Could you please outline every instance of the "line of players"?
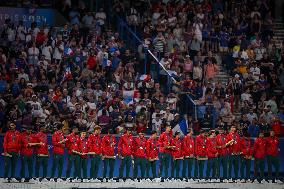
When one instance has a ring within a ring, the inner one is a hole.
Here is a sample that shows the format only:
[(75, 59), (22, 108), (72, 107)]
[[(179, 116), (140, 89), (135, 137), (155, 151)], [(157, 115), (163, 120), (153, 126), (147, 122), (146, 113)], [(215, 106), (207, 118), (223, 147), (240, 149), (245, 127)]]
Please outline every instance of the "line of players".
[[(217, 182), (221, 181), (226, 182), (238, 180), (242, 182), (251, 182), (250, 178), (259, 182), (265, 182), (264, 174), (265, 160), (267, 158), (268, 168), (268, 177), (266, 178), (276, 182), (281, 182), (279, 175), (280, 160), (279, 157), (279, 139), (275, 136), (272, 130), (269, 137), (264, 137), (264, 133), (260, 133), (258, 138), (253, 143), (251, 139), (246, 133), (244, 137), (239, 136), (234, 125), (227, 134), (222, 128), (218, 128), (218, 134), (213, 130), (207, 132), (202, 130), (199, 135), (194, 137), (191, 128), (187, 135), (182, 138), (181, 133), (177, 132), (172, 135), (171, 127), (167, 125), (164, 132), (158, 137), (156, 132), (153, 132), (148, 140), (143, 133), (139, 133), (137, 137), (132, 136), (131, 131), (127, 130), (117, 141), (115, 136), (110, 133), (101, 137), (100, 134), (101, 129), (98, 125), (94, 128), (94, 132), (87, 137), (86, 130), (79, 133), (77, 128), (73, 128), (71, 133), (65, 137), (62, 125), (52, 136), (53, 154), (53, 163), (50, 178), (56, 181), (62, 180), (62, 173), (64, 161), (64, 152), (66, 147), (68, 151), (67, 169), (66, 174), (67, 181), (79, 181), (98, 180), (98, 173), (101, 166), (101, 159), (103, 162), (103, 178), (110, 178), (112, 181), (116, 157), (120, 159), (119, 178), (123, 178), (124, 169), (126, 168), (126, 178), (130, 178), (130, 170), (133, 163), (133, 178), (137, 179), (139, 169), (141, 174), (141, 179), (150, 179), (150, 169), (152, 178), (170, 178), (190, 180), (195, 179), (201, 180), (208, 179), (213, 179)], [(4, 179), (15, 181), (16, 162), (20, 154), (21, 163), (22, 167), (20, 173), (21, 181), (25, 181), (26, 176), (25, 167), (27, 165), (29, 178), (31, 181), (35, 177), (40, 178), (40, 167), (44, 169), (40, 180), (47, 180), (47, 172), (49, 157), (47, 134), (45, 132), (45, 127), (41, 127), (39, 133), (33, 133), (28, 129), (21, 133), (16, 131), (14, 122), (9, 125), (10, 130), (6, 132), (3, 143), (4, 153), (3, 152), (5, 166)], [(254, 160), (255, 173), (253, 179), (250, 175), (252, 160)], [(88, 170), (88, 158), (91, 162), (90, 175), (87, 175)], [(35, 170), (35, 175), (33, 172), (34, 156), (36, 161)], [(159, 170), (156, 170), (156, 165), (159, 159)], [(71, 174), (72, 166), (74, 166), (74, 175)], [(272, 166), (276, 171), (272, 175)], [(169, 170), (171, 162), (171, 174), (169, 175)], [(205, 162), (208, 162), (205, 170)], [(55, 174), (57, 169), (57, 177)]]

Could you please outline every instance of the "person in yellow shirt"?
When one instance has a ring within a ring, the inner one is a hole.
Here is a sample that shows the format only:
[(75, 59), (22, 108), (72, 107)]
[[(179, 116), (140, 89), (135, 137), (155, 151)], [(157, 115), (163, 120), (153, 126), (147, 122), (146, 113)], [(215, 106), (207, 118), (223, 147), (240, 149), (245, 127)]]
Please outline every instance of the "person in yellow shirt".
[(248, 73), (247, 71), (247, 67), (245, 63), (243, 61), (238, 67), (238, 69), (237, 69), (239, 73), (243, 75), (244, 78), (246, 78)]

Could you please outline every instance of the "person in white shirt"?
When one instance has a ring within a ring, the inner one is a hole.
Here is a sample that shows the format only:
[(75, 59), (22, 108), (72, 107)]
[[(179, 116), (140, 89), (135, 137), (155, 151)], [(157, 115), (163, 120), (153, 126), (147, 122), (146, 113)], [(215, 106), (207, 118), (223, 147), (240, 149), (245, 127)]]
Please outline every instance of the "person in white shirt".
[(164, 118), (168, 125), (169, 125), (172, 120), (174, 120), (174, 113), (173, 115), (170, 111), (170, 107), (168, 107), (166, 108), (166, 112), (163, 117), (163, 120)]
[(258, 68), (256, 63), (255, 62), (251, 68), (250, 67), (250, 72), (252, 75), (255, 81), (258, 81), (259, 80), (260, 72), (260, 68)]
[(194, 36), (199, 42), (202, 42), (202, 33), (203, 25), (199, 19), (197, 19), (197, 21), (193, 24)]
[(270, 107), (273, 114), (277, 114), (278, 113), (278, 109), (276, 101), (276, 96), (272, 96), (272, 98), (267, 101), (266, 104), (267, 107)]
[(64, 45), (62, 41), (60, 40), (58, 40), (55, 45), (54, 51), (53, 54), (53, 59), (58, 60), (56, 61), (61, 61), (62, 59), (64, 49)]
[(155, 118), (155, 119), (152, 120), (152, 131), (156, 131), (159, 136), (161, 134), (161, 130), (162, 120), (160, 114), (157, 114)]
[(42, 55), (44, 55), (46, 60), (51, 61), (51, 59), (52, 49), (51, 44), (47, 43), (45, 43), (42, 49)]
[(251, 124), (254, 119), (258, 119), (258, 117), (256, 113), (254, 113), (253, 109), (250, 109), (248, 114), (246, 114), (248, 119), (250, 122)]
[(157, 11), (153, 13), (152, 18), (152, 23), (153, 25), (157, 25), (158, 21), (158, 19), (160, 16), (161, 15), (160, 12)]
[(25, 41), (25, 37), (26, 37), (27, 30), (25, 26), (23, 26), (23, 22), (21, 21), (20, 21), (18, 26), (17, 29), (17, 35), (21, 41)]
[(263, 43), (260, 43), (260, 47), (255, 48), (254, 52), (255, 54), (255, 60), (257, 61), (259, 61), (264, 58), (263, 57), (264, 53), (266, 53), (266, 49), (263, 47)]
[(15, 29), (13, 27), (9, 27), (7, 31), (7, 35), (9, 43), (10, 42), (15, 41), (16, 33)]
[(249, 88), (242, 94), (241, 95), (241, 100), (244, 101), (251, 101), (252, 100), (251, 97), (252, 97), (250, 93), (250, 89)]
[(106, 18), (106, 14), (103, 9), (104, 8), (100, 8), (99, 12), (96, 13), (95, 17), (98, 21), (98, 22), (101, 27), (104, 26)]
[(28, 50), (28, 60), (29, 64), (34, 65), (36, 65), (38, 63), (39, 57), (38, 58), (39, 54), (39, 49), (37, 48), (35, 43), (33, 43), (32, 48), (31, 46)]
[(27, 36), (26, 34), (25, 39), (26, 43), (27, 43), (31, 41), (33, 37), (32, 36), (32, 31), (28, 31)]

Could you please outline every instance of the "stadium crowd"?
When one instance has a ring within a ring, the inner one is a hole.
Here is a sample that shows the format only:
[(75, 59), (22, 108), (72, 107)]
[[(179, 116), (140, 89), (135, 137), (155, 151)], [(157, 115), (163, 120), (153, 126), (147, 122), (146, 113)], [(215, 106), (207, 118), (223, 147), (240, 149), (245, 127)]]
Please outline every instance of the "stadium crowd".
[[(206, 129), (215, 129), (228, 131), (231, 127), (235, 128), (241, 137), (258, 137), (272, 130), (276, 136), (283, 135), (283, 103), (284, 73), (283, 68), (284, 46), (277, 47), (273, 42), (273, 1), (265, 0), (255, 2), (251, 0), (243, 1), (202, 0), (198, 1), (144, 1), (114, 1), (113, 14), (108, 15), (103, 7), (94, 13), (87, 9), (82, 1), (77, 7), (68, 4), (68, 22), (63, 28), (54, 28), (33, 23), (28, 28), (21, 21), (15, 23), (8, 19), (1, 27), (0, 72), (0, 123), (2, 132), (6, 132), (14, 122), (17, 130), (39, 131), (44, 126), (48, 133), (52, 134), (62, 126), (66, 134), (75, 128), (92, 134), (98, 124), (102, 129), (102, 133), (123, 133), (130, 129), (133, 134), (144, 133), (149, 134), (153, 133), (162, 134), (169, 125), (173, 132), (185, 135), (191, 128), (195, 136)], [(117, 28), (118, 16), (126, 20), (130, 28), (136, 28), (137, 34), (144, 42), (135, 49), (130, 49)], [(230, 75), (228, 82), (222, 83), (215, 80), (218, 73), (223, 67)], [(153, 52), (167, 73), (147, 51)], [(241, 116), (239, 121), (235, 114), (240, 112)], [(215, 131), (210, 131), (210, 136), (214, 135)]]

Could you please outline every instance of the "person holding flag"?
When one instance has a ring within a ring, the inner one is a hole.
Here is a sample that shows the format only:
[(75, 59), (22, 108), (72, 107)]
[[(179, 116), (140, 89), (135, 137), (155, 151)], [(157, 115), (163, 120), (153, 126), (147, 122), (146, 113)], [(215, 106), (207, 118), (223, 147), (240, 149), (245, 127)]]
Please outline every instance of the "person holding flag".
[(150, 178), (149, 173), (151, 167), (152, 173), (152, 177), (155, 178), (157, 177), (156, 170), (156, 163), (158, 159), (158, 146), (157, 135), (157, 131), (152, 131), (151, 136), (147, 141), (146, 144), (146, 156), (148, 160), (147, 164), (146, 173), (146, 177), (149, 178)]
[(134, 159), (134, 173), (133, 175), (135, 179), (137, 179), (138, 173), (138, 167), (140, 167), (141, 177), (143, 179), (145, 178), (146, 166), (147, 161), (146, 158), (146, 137), (145, 139), (144, 134), (142, 131), (138, 133), (139, 135), (139, 136), (133, 139), (132, 148)]
[[(171, 177), (174, 178), (179, 179), (180, 177), (179, 172), (180, 174), (180, 165), (183, 159), (182, 142), (181, 138), (181, 133), (178, 131), (176, 131), (173, 138), (171, 140), (170, 144), (172, 147), (172, 149), (171, 154), (173, 159), (171, 169)], [(174, 174), (175, 173), (177, 174)]]
[[(11, 179), (12, 182), (16, 182), (15, 176), (16, 166), (18, 155), (20, 148), (20, 132), (16, 130), (16, 124), (13, 122), (12, 121), (9, 125), (9, 129), (5, 134), (3, 143), (4, 153), (3, 151), (4, 161), (4, 165), (5, 163), (4, 170), (4, 177), (5, 181), (7, 181)], [(9, 178), (8, 176), (9, 172), (11, 169), (11, 173)]]
[[(185, 178), (189, 179), (193, 176), (191, 174), (193, 166), (195, 154), (195, 141), (193, 137), (193, 129), (191, 128), (188, 129), (188, 134), (183, 138), (182, 145), (183, 157), (184, 155), (183, 166), (182, 174), (183, 178)], [(187, 171), (187, 175), (186, 173)]]
[(101, 132), (101, 127), (97, 125), (97, 126), (94, 127), (94, 133), (90, 135), (88, 139), (89, 149), (89, 153), (91, 156), (91, 168), (90, 175), (91, 179), (96, 179), (94, 180), (98, 181), (98, 174), (101, 161), (102, 149), (102, 142), (100, 134)]
[(40, 168), (42, 165), (43, 172), (42, 176), (43, 180), (41, 181), (47, 181), (47, 173), (49, 154), (48, 147), (48, 143), (46, 131), (46, 127), (43, 125), (40, 126), (40, 130), (35, 136), (35, 142), (39, 144), (39, 145), (36, 146), (36, 151), (35, 153), (37, 157), (36, 158), (35, 175), (38, 179), (39, 178), (39, 174)]
[(108, 131), (108, 134), (103, 137), (102, 140), (102, 156), (104, 168), (103, 171), (103, 178), (106, 178), (108, 166), (109, 168), (109, 179), (111, 179), (113, 178), (114, 166), (116, 157), (115, 152), (116, 144), (116, 140), (115, 136), (111, 134), (112, 132), (112, 130), (110, 128)]
[(160, 155), (159, 153), (160, 165), (159, 176), (161, 177), (163, 173), (163, 172), (165, 168), (165, 178), (169, 177), (168, 176), (168, 172), (170, 159), (171, 150), (172, 146), (170, 144), (172, 137), (171, 127), (170, 125), (166, 125), (166, 129), (160, 136), (158, 141), (159, 149)]
[(133, 151), (132, 153), (133, 138), (131, 132), (131, 128), (126, 128), (126, 133), (121, 136), (118, 143), (118, 154), (121, 160), (120, 166), (119, 169), (119, 178), (122, 179), (123, 177), (124, 167), (126, 167), (126, 178), (128, 179), (129, 177), (130, 169), (132, 161), (133, 156), (132, 155)]

